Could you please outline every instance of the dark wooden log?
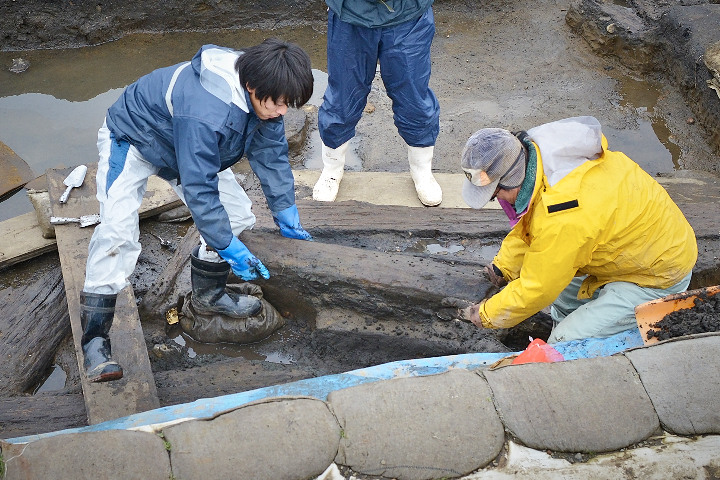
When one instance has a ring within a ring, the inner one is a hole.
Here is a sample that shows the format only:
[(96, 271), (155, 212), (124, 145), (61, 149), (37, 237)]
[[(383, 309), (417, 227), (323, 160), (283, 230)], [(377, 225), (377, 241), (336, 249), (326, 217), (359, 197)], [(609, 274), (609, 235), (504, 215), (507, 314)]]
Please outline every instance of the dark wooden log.
[[(192, 250), (199, 242), (200, 235), (195, 225), (191, 225), (167, 266), (163, 270), (143, 297), (139, 310), (141, 315), (163, 311), (168, 301), (168, 297), (173, 289), (178, 276), (189, 261), (189, 257)], [(178, 299), (174, 299), (170, 301), (173, 303)]]
[(79, 393), (69, 393), (67, 394), (44, 394), (33, 396), (21, 396), (6, 398), (0, 398), (0, 438), (7, 439), (56, 431), (65, 429), (82, 427), (87, 425), (87, 419), (83, 395)]
[(347, 308), (377, 318), (436, 319), (435, 314), (445, 296), (480, 301), (490, 288), (475, 264), (462, 264), (419, 255), (392, 253), (340, 246), (332, 244), (288, 239), (277, 234), (245, 231), (240, 238), (255, 255), (263, 261), (272, 274), (270, 280), (258, 283), (262, 285), (267, 299), (283, 313), (296, 311), (300, 302), (310, 305), (315, 310), (326, 308)]
[[(325, 203), (300, 198), (297, 202), (303, 227), (318, 237), (334, 237), (347, 234), (369, 234), (378, 232), (433, 237), (444, 235), (460, 235), (471, 238), (502, 239), (510, 229), (508, 219), (502, 210), (492, 209), (475, 210), (471, 209), (437, 208), (423, 208), (399, 206), (379, 206), (363, 202), (351, 201)], [(270, 212), (263, 198), (258, 196), (256, 192), (249, 192), (257, 220), (254, 230), (277, 231)]]
[(24, 286), (13, 285), (0, 290), (0, 302), (3, 306), (3, 313), (0, 318), (0, 376), (3, 380), (0, 384), (0, 396), (16, 395), (33, 388), (40, 380), (51, 365), (56, 351), (63, 338), (70, 334), (70, 323), (64, 286), (60, 268), (50, 268), (31, 282)]
[[(469, 300), (482, 298), (488, 292), (488, 286), (480, 271), (491, 259), (510, 227), (504, 213), (497, 210), (448, 209), (440, 208), (433, 209), (396, 206), (378, 206), (354, 201), (331, 204), (298, 199), (303, 226), (315, 236), (315, 242), (298, 242), (281, 238), (264, 201), (257, 191), (249, 190), (257, 220), (256, 228), (243, 234), (242, 238), (248, 246), (271, 270), (273, 278), (263, 284), (266, 296), (284, 315), (303, 316), (312, 319), (320, 308), (348, 308), (371, 316), (383, 318), (392, 313), (396, 315), (431, 318), (443, 296), (455, 296)], [(371, 237), (383, 235), (385, 247), (396, 239), (443, 238), (461, 242), (474, 239), (487, 242), (489, 254), (482, 258), (478, 256), (446, 257), (419, 252), (378, 250)], [(702, 250), (695, 272), (717, 272), (717, 257), (701, 245), (717, 242), (720, 226), (717, 203), (688, 203), (680, 205), (696, 232)], [(148, 305), (157, 306), (156, 298), (166, 298), (172, 282), (187, 262), (187, 254), (182, 250), (160, 277), (159, 288), (155, 288)], [(188, 249), (197, 244), (197, 232), (193, 231), (188, 242)]]

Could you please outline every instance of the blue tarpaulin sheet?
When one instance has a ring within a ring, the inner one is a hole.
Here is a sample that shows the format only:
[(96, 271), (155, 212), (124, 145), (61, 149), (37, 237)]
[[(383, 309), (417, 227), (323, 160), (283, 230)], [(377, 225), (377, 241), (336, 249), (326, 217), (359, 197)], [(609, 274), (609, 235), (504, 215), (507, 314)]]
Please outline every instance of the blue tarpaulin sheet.
[[(240, 407), (251, 402), (269, 398), (287, 396), (308, 396), (326, 400), (329, 392), (363, 384), (387, 379), (438, 374), (454, 369), (476, 370), (485, 368), (504, 358), (520, 352), (504, 353), (471, 353), (421, 359), (403, 360), (365, 368), (348, 372), (302, 380), (282, 385), (273, 386), (217, 397), (197, 400), (189, 403), (164, 407), (89, 426), (4, 440), (9, 443), (28, 443), (42, 438), (59, 434), (118, 429), (137, 429), (196, 419), (210, 418), (220, 413)], [(634, 328), (603, 339), (592, 338), (552, 344), (554, 348), (561, 353), (566, 361), (578, 359), (609, 356), (631, 348), (642, 346), (643, 342), (639, 330)]]

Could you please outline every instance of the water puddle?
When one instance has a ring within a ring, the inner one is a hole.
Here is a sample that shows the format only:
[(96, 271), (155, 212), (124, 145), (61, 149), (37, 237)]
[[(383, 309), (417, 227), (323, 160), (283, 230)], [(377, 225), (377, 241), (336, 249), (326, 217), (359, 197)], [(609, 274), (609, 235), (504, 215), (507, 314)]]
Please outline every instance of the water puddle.
[[(41, 175), (49, 168), (69, 167), (97, 161), (97, 130), (101, 126), (107, 109), (118, 97), (124, 88), (141, 76), (161, 67), (171, 65), (190, 59), (203, 44), (211, 43), (240, 49), (260, 42), (271, 35), (301, 44), (311, 57), (312, 64), (320, 74), (326, 69), (326, 36), (309, 27), (276, 29), (272, 31), (248, 30), (155, 34), (138, 34), (98, 46), (76, 49), (44, 50), (17, 52), (0, 52), (0, 139), (28, 163), (36, 175)], [(32, 211), (32, 206), (23, 189), (3, 203), (0, 212), (0, 221)], [(8, 71), (13, 58), (21, 57), (30, 61), (30, 66), (24, 73), (16, 74)], [(321, 74), (311, 103), (319, 105), (327, 82), (326, 74)]]
[(439, 254), (443, 255), (452, 254), (462, 251), (466, 248), (460, 245), (453, 245), (443, 246), (439, 244), (427, 244), (425, 250), (426, 248), (427, 253), (434, 254)]
[(33, 393), (33, 395), (50, 392), (59, 391), (65, 388), (67, 377), (66, 372), (58, 365), (53, 365), (50, 370), (47, 378), (42, 381)]
[(624, 77), (619, 81), (621, 86), (619, 92), (622, 97), (620, 104), (625, 107), (635, 109), (638, 114), (638, 129), (627, 128), (620, 130), (603, 125), (603, 132), (606, 136), (611, 150), (621, 150), (616, 145), (622, 145), (622, 151), (637, 163), (646, 171), (654, 176), (659, 173), (668, 173), (682, 168), (678, 162), (681, 153), (679, 146), (672, 142), (670, 131), (664, 121), (654, 114), (654, 110), (661, 92), (660, 87), (646, 81), (637, 80), (629, 77)]
[(497, 252), (500, 244), (475, 239), (439, 241), (435, 238), (428, 239), (418, 239), (411, 243), (403, 247), (399, 248), (395, 251), (403, 251), (445, 256), (471, 258), (475, 261), (484, 262), (490, 262)]
[(171, 339), (173, 342), (187, 349), (187, 354), (189, 358), (194, 358), (200, 355), (219, 355), (236, 358), (242, 358), (249, 361), (264, 361), (272, 363), (287, 365), (295, 363), (295, 359), (277, 350), (283, 343), (291, 340), (293, 336), (281, 329), (264, 340), (255, 344), (244, 345), (225, 343), (212, 344), (197, 342), (185, 334), (181, 333)]

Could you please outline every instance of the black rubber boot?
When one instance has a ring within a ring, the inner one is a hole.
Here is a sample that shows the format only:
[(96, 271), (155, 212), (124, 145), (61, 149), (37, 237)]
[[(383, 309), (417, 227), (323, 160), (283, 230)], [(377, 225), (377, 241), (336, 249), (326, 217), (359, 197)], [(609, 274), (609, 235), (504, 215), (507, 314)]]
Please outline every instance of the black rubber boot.
[(81, 341), (84, 357), (84, 366), (89, 382), (102, 382), (120, 379), (123, 375), (123, 371), (119, 364), (112, 360), (109, 333), (113, 320), (117, 295), (107, 295), (82, 292), (80, 297), (81, 309), (81, 323), (83, 330), (83, 335)]
[(215, 262), (205, 261), (198, 258), (199, 245), (191, 252), (191, 280), (192, 290), (191, 303), (196, 312), (203, 314), (211, 314), (216, 313), (236, 318), (247, 318), (258, 314), (262, 309), (262, 302), (254, 296), (238, 294), (234, 292), (226, 290), (227, 281), (231, 268), (227, 262)]

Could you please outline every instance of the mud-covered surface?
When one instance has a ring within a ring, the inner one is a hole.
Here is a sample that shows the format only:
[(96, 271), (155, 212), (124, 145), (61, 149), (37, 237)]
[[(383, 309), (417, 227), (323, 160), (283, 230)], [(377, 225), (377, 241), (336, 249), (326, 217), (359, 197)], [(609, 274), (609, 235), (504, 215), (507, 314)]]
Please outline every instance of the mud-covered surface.
[[(511, 1), (489, 2), (438, 0), (434, 5), (437, 33), (432, 47), (433, 69), (431, 84), (441, 104), (441, 128), (433, 167), (437, 172), (457, 172), (458, 156), (466, 139), (478, 128), (496, 126), (517, 130), (572, 115), (595, 115), (607, 129), (611, 149), (622, 149), (650, 169), (657, 156), (644, 138), (636, 135), (644, 129), (656, 132), (655, 144), (670, 163), (652, 172), (692, 169), (717, 172), (719, 163), (708, 118), (712, 109), (696, 110), (700, 91), (705, 95), (707, 72), (698, 67), (700, 81), (690, 82), (674, 68), (663, 71), (663, 65), (674, 65), (668, 55), (683, 55), (690, 48), (686, 42), (673, 51), (662, 48), (662, 32), (650, 27), (677, 2), (638, 2), (620, 11), (638, 16), (639, 28), (610, 43), (606, 36), (613, 14), (583, 7), (583, 2), (541, 0), (530, 6)], [(354, 312), (344, 312), (334, 329), (318, 329), (303, 311), (285, 311), (287, 325), (263, 341), (248, 346), (201, 344), (166, 322), (164, 309), (142, 313), (141, 320), (161, 405), (169, 405), (375, 365), (396, 360), (475, 351), (520, 351), (532, 337), (546, 339), (551, 327), (547, 315), (541, 313), (510, 331), (484, 332), (471, 325), (450, 319), (401, 324), (395, 319), (358, 317)], [(136, 31), (207, 30), (217, 28), (261, 28), (271, 36), (275, 28), (305, 25), (324, 33), (326, 11), (321, 1), (284, 2), (72, 1), (21, 0), (0, 3), (0, 49), (19, 51), (37, 48), (79, 47), (106, 42)], [(30, 404), (56, 415), (43, 418), (42, 424), (8, 412), (0, 421), (0, 437), (5, 438), (81, 426), (84, 405), (72, 339), (63, 341), (53, 361), (67, 376), (55, 390), (32, 396), (30, 391), (5, 400), (20, 411)], [(377, 232), (365, 235), (333, 235), (331, 227), (315, 233), (316, 241), (363, 249), (456, 262), (485, 262), (492, 258), (500, 238), (486, 240), (439, 234), (423, 237)], [(364, 171), (407, 172), (406, 148), (393, 125), (391, 105), (380, 81), (376, 79), (353, 143)], [(131, 280), (139, 305), (173, 254), (152, 234), (179, 244), (190, 223), (142, 222), (140, 241), (144, 247)], [(12, 285), (33, 263), (1, 272), (4, 285)], [(301, 149), (292, 159), (294, 168), (303, 168), (311, 151)], [(628, 44), (643, 55), (643, 64), (627, 62)], [(178, 290), (190, 289), (187, 267), (178, 280)], [(703, 22), (701, 28), (688, 34), (712, 36)], [(60, 267), (56, 254), (50, 254), (42, 261)], [(714, 254), (716, 237), (706, 241), (710, 257)], [(297, 192), (299, 199), (311, 195), (307, 188)], [(313, 123), (308, 137), (317, 132)], [(574, 24), (567, 24), (572, 11)]]
[(661, 320), (656, 323), (651, 325), (652, 328), (647, 331), (647, 337), (662, 340), (694, 334), (696, 334), (720, 331), (720, 295), (701, 294), (694, 301), (693, 307), (677, 310), (668, 314)]

